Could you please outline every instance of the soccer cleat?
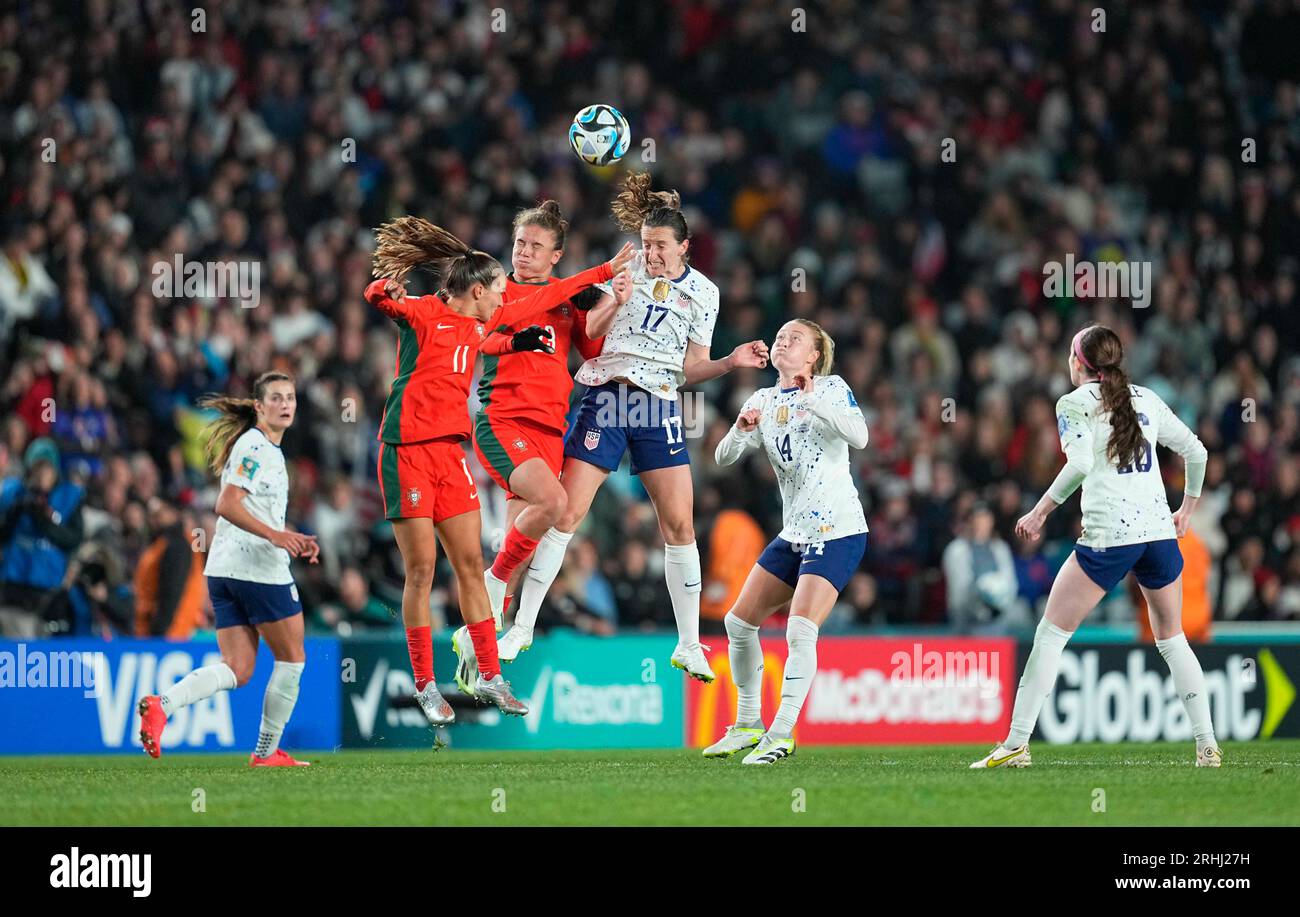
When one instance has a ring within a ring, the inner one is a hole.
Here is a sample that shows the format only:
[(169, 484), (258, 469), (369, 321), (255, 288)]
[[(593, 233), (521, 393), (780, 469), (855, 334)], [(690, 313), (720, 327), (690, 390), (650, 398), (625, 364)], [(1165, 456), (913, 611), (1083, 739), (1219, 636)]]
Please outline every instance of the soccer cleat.
[(690, 644), (679, 644), (673, 653), (670, 660), (672, 667), (684, 670), (691, 677), (706, 683), (712, 683), (715, 679), (715, 675), (710, 667), (703, 651), (709, 648), (697, 642)]
[(770, 765), (795, 754), (795, 743), (792, 737), (782, 738), (775, 738), (769, 733), (763, 733), (757, 744), (742, 761), (742, 765)]
[(425, 685), (423, 690), (413, 695), (431, 726), (439, 727), (448, 725), (454, 722), (455, 718), (454, 712), (449, 704), (438, 690), (435, 682), (431, 681)]
[(145, 752), (155, 759), (161, 757), (161, 737), (168, 718), (161, 708), (161, 698), (157, 695), (149, 695), (140, 700), (137, 708), (141, 718), (140, 738)]
[(281, 749), (277, 749), (271, 755), (264, 757), (258, 757), (255, 752), (250, 757), (249, 766), (254, 767), (304, 766), (310, 766), (310, 762), (296, 760)]
[(525, 628), (516, 623), (504, 634), (498, 642), (498, 655), (501, 663), (512, 663), (519, 654), (529, 649), (533, 638), (532, 628)]
[(1013, 767), (1018, 768), (1031, 766), (1031, 756), (1027, 744), (1011, 749), (999, 744), (986, 756), (980, 760), (971, 764), (969, 769), (987, 769), (1001, 767)]
[(475, 691), (473, 695), (477, 700), (489, 702), (496, 706), (503, 714), (523, 716), (529, 712), (529, 708), (515, 697), (508, 682), (499, 674), (489, 680), (484, 678), (480, 672), (475, 683)]
[(1197, 753), (1196, 764), (1197, 767), (1220, 767), (1222, 764), (1222, 757), (1220, 749), (1216, 746), (1210, 746), (1203, 749), (1198, 749)]
[(703, 750), (703, 756), (711, 758), (725, 758), (730, 757), (741, 751), (752, 748), (758, 744), (765, 733), (765, 729), (757, 728), (740, 727), (733, 725), (729, 725), (721, 739)]
[(504, 629), (504, 617), (507, 583), (500, 580), (493, 574), (492, 569), (488, 568), (484, 572), (484, 581), (489, 600), (489, 604), (497, 633)]
[(478, 675), (477, 660), (472, 639), (467, 626), (462, 626), (453, 633), (452, 648), (457, 657), (458, 661), (455, 673), (455, 681), (461, 692), (470, 697), (476, 697), (474, 687)]

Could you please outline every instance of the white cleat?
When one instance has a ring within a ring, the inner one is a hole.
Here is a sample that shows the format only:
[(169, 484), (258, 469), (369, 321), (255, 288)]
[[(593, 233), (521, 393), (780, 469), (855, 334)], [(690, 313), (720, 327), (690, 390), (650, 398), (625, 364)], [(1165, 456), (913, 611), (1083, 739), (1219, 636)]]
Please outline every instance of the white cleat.
[(413, 695), (430, 725), (437, 727), (449, 725), (455, 721), (454, 711), (440, 693), (434, 682), (430, 681), (425, 686), (423, 690)]
[(497, 633), (501, 632), (504, 628), (504, 607), (508, 584), (495, 577), (490, 567), (484, 571), (484, 581), (489, 600), (489, 604)]
[(769, 765), (774, 764), (781, 760), (792, 756), (795, 752), (795, 743), (793, 738), (776, 738), (765, 732), (757, 744), (742, 761), (742, 765)]
[(739, 727), (729, 724), (723, 737), (702, 751), (705, 757), (716, 758), (725, 758), (730, 757), (741, 751), (752, 748), (758, 744), (766, 731), (762, 728)]
[(988, 769), (1002, 767), (1011, 767), (1018, 768), (1031, 766), (1031, 756), (1027, 744), (1012, 749), (1000, 744), (986, 756), (970, 765), (970, 769)]
[(710, 666), (704, 653), (706, 647), (697, 642), (689, 645), (679, 644), (673, 653), (670, 662), (672, 667), (684, 670), (688, 676), (706, 683), (712, 683), (715, 679), (715, 675)]
[(512, 663), (523, 652), (530, 648), (533, 638), (532, 628), (526, 628), (516, 623), (504, 634), (498, 642), (498, 655), (501, 663)]
[(472, 639), (466, 626), (462, 626), (453, 633), (453, 650), (458, 659), (455, 675), (455, 681), (461, 692), (470, 697), (477, 697), (474, 687), (479, 675), (476, 655), (474, 649)]
[(1196, 767), (1221, 767), (1222, 763), (1222, 757), (1220, 749), (1216, 746), (1210, 746), (1203, 749), (1198, 749), (1196, 761)]

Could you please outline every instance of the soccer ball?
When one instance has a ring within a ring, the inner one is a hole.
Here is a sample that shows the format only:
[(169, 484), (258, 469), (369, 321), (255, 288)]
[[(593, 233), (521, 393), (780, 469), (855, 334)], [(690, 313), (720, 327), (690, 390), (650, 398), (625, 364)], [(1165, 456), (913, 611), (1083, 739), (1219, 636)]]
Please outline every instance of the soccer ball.
[(604, 166), (616, 162), (624, 156), (630, 144), (630, 128), (626, 119), (616, 108), (605, 104), (595, 104), (583, 108), (575, 117), (569, 131), (570, 144), (576, 155), (586, 163), (597, 166)]

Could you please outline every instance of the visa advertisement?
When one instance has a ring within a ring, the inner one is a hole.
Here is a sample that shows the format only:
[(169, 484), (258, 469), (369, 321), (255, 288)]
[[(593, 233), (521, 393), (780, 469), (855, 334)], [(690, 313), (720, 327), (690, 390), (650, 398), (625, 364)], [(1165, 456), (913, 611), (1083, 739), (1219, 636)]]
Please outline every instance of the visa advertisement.
[[(217, 642), (171, 642), (163, 640), (66, 640), (0, 641), (0, 754), (143, 753), (139, 737), (138, 701), (146, 695), (161, 693), (195, 669), (221, 661)], [(163, 753), (239, 751), (250, 752), (255, 746), (260, 724), (263, 695), (274, 663), (270, 651), (263, 645), (259, 650), (255, 672), (249, 683), (232, 691), (225, 691), (174, 712), (162, 737)], [(287, 749), (323, 749), (338, 746), (340, 738), (338, 710), (341, 702), (338, 639), (307, 639), (306, 664), (294, 713), (281, 740)]]

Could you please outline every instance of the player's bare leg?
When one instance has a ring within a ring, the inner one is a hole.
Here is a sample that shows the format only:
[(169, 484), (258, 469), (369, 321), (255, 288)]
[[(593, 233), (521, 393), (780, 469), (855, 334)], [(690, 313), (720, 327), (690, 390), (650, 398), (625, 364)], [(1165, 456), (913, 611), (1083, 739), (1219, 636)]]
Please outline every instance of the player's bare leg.
[(1046, 698), (1056, 681), (1063, 649), (1075, 630), (1106, 594), (1085, 572), (1072, 552), (1058, 573), (1051, 589), (1044, 615), (1036, 630), (1033, 647), (1025, 665), (1016, 695), (1009, 736), (980, 761), (972, 763), (971, 769), (1030, 766), (1031, 760), (1027, 744)]
[(137, 709), (141, 718), (140, 737), (145, 752), (156, 759), (161, 756), (161, 736), (167, 720), (175, 711), (211, 696), (219, 691), (230, 690), (247, 683), (253, 674), (258, 644), (258, 632), (249, 626), (234, 626), (217, 629), (217, 638), (222, 657), (221, 662), (196, 669), (161, 695), (149, 695), (140, 700)]
[(1140, 587), (1148, 605), (1150, 621), (1157, 648), (1168, 665), (1177, 691), (1191, 724), (1197, 750), (1196, 763), (1197, 767), (1219, 767), (1223, 760), (1214, 735), (1209, 702), (1203, 671), (1182, 630), (1183, 588), (1181, 574), (1175, 581), (1157, 589)]
[(728, 648), (731, 677), (737, 689), (737, 708), (735, 722), (727, 728), (722, 738), (704, 750), (705, 757), (728, 757), (756, 746), (765, 732), (761, 707), (761, 695), (764, 666), (763, 655), (759, 639), (759, 626), (770, 616), (791, 600), (795, 591), (786, 583), (756, 563), (752, 568), (735, 602), (723, 620), (728, 636)]
[(816, 574), (804, 574), (799, 577), (791, 601), (787, 629), (788, 655), (783, 674), (780, 705), (771, 726), (741, 763), (748, 765), (770, 765), (793, 755), (796, 747), (793, 737), (793, 729), (806, 699), (817, 670), (817, 641), (820, 627), (828, 617), (839, 595), (834, 585), (824, 577)]
[(432, 726), (445, 726), (455, 721), (454, 711), (438, 691), (433, 676), (433, 653), (429, 602), (435, 568), (437, 543), (432, 519), (426, 517), (393, 519), (393, 531), (404, 562), (405, 574), (402, 603), (402, 615), (416, 687), (415, 699)]
[[(563, 486), (542, 458), (531, 458), (517, 467), (509, 478), (510, 489), (518, 498), (507, 502), (507, 532), (501, 548), (492, 566), (483, 575), (498, 630), (503, 624), (505, 607), (512, 592), (509, 584), (518, 580), (542, 537), (560, 520), (568, 499)], [(507, 661), (513, 660), (522, 647), (511, 645)], [(501, 650), (507, 649), (504, 637)], [(517, 643), (518, 633), (512, 642)]]
[(567, 502), (559, 520), (540, 539), (520, 590), (519, 608), (514, 625), (501, 641), (507, 651), (514, 651), (501, 657), (509, 662), (521, 651), (531, 645), (534, 627), (542, 602), (558, 574), (568, 545), (575, 531), (587, 514), (596, 494), (609, 475), (604, 468), (570, 457), (565, 459), (561, 480)]
[[(462, 617), (467, 624), (453, 637), (453, 647), (460, 659), (457, 669), (457, 684), (466, 694), (491, 703), (507, 715), (526, 715), (528, 707), (516, 699), (500, 672), (495, 624), (482, 578), (481, 519), (480, 512), (476, 509), (447, 518), (437, 524), (438, 536), (456, 577)], [(468, 654), (463, 644), (462, 632), (467, 633), (472, 644), (472, 655), (477, 668), (477, 675), (472, 685), (465, 676)]]
[(691, 677), (709, 684), (716, 677), (709, 666), (699, 639), (699, 604), (702, 579), (700, 560), (693, 525), (693, 486), (689, 464), (641, 472), (640, 478), (655, 508), (665, 546), (665, 575), (678, 633), (678, 644), (671, 658), (672, 665), (685, 671)]
[(257, 632), (267, 644), (275, 660), (273, 670), (264, 695), (262, 718), (257, 746), (250, 758), (250, 766), (306, 766), (311, 762), (297, 761), (279, 747), (281, 737), (297, 701), (302, 673), (305, 666), (304, 623), (303, 614), (295, 614), (287, 618), (257, 625)]

